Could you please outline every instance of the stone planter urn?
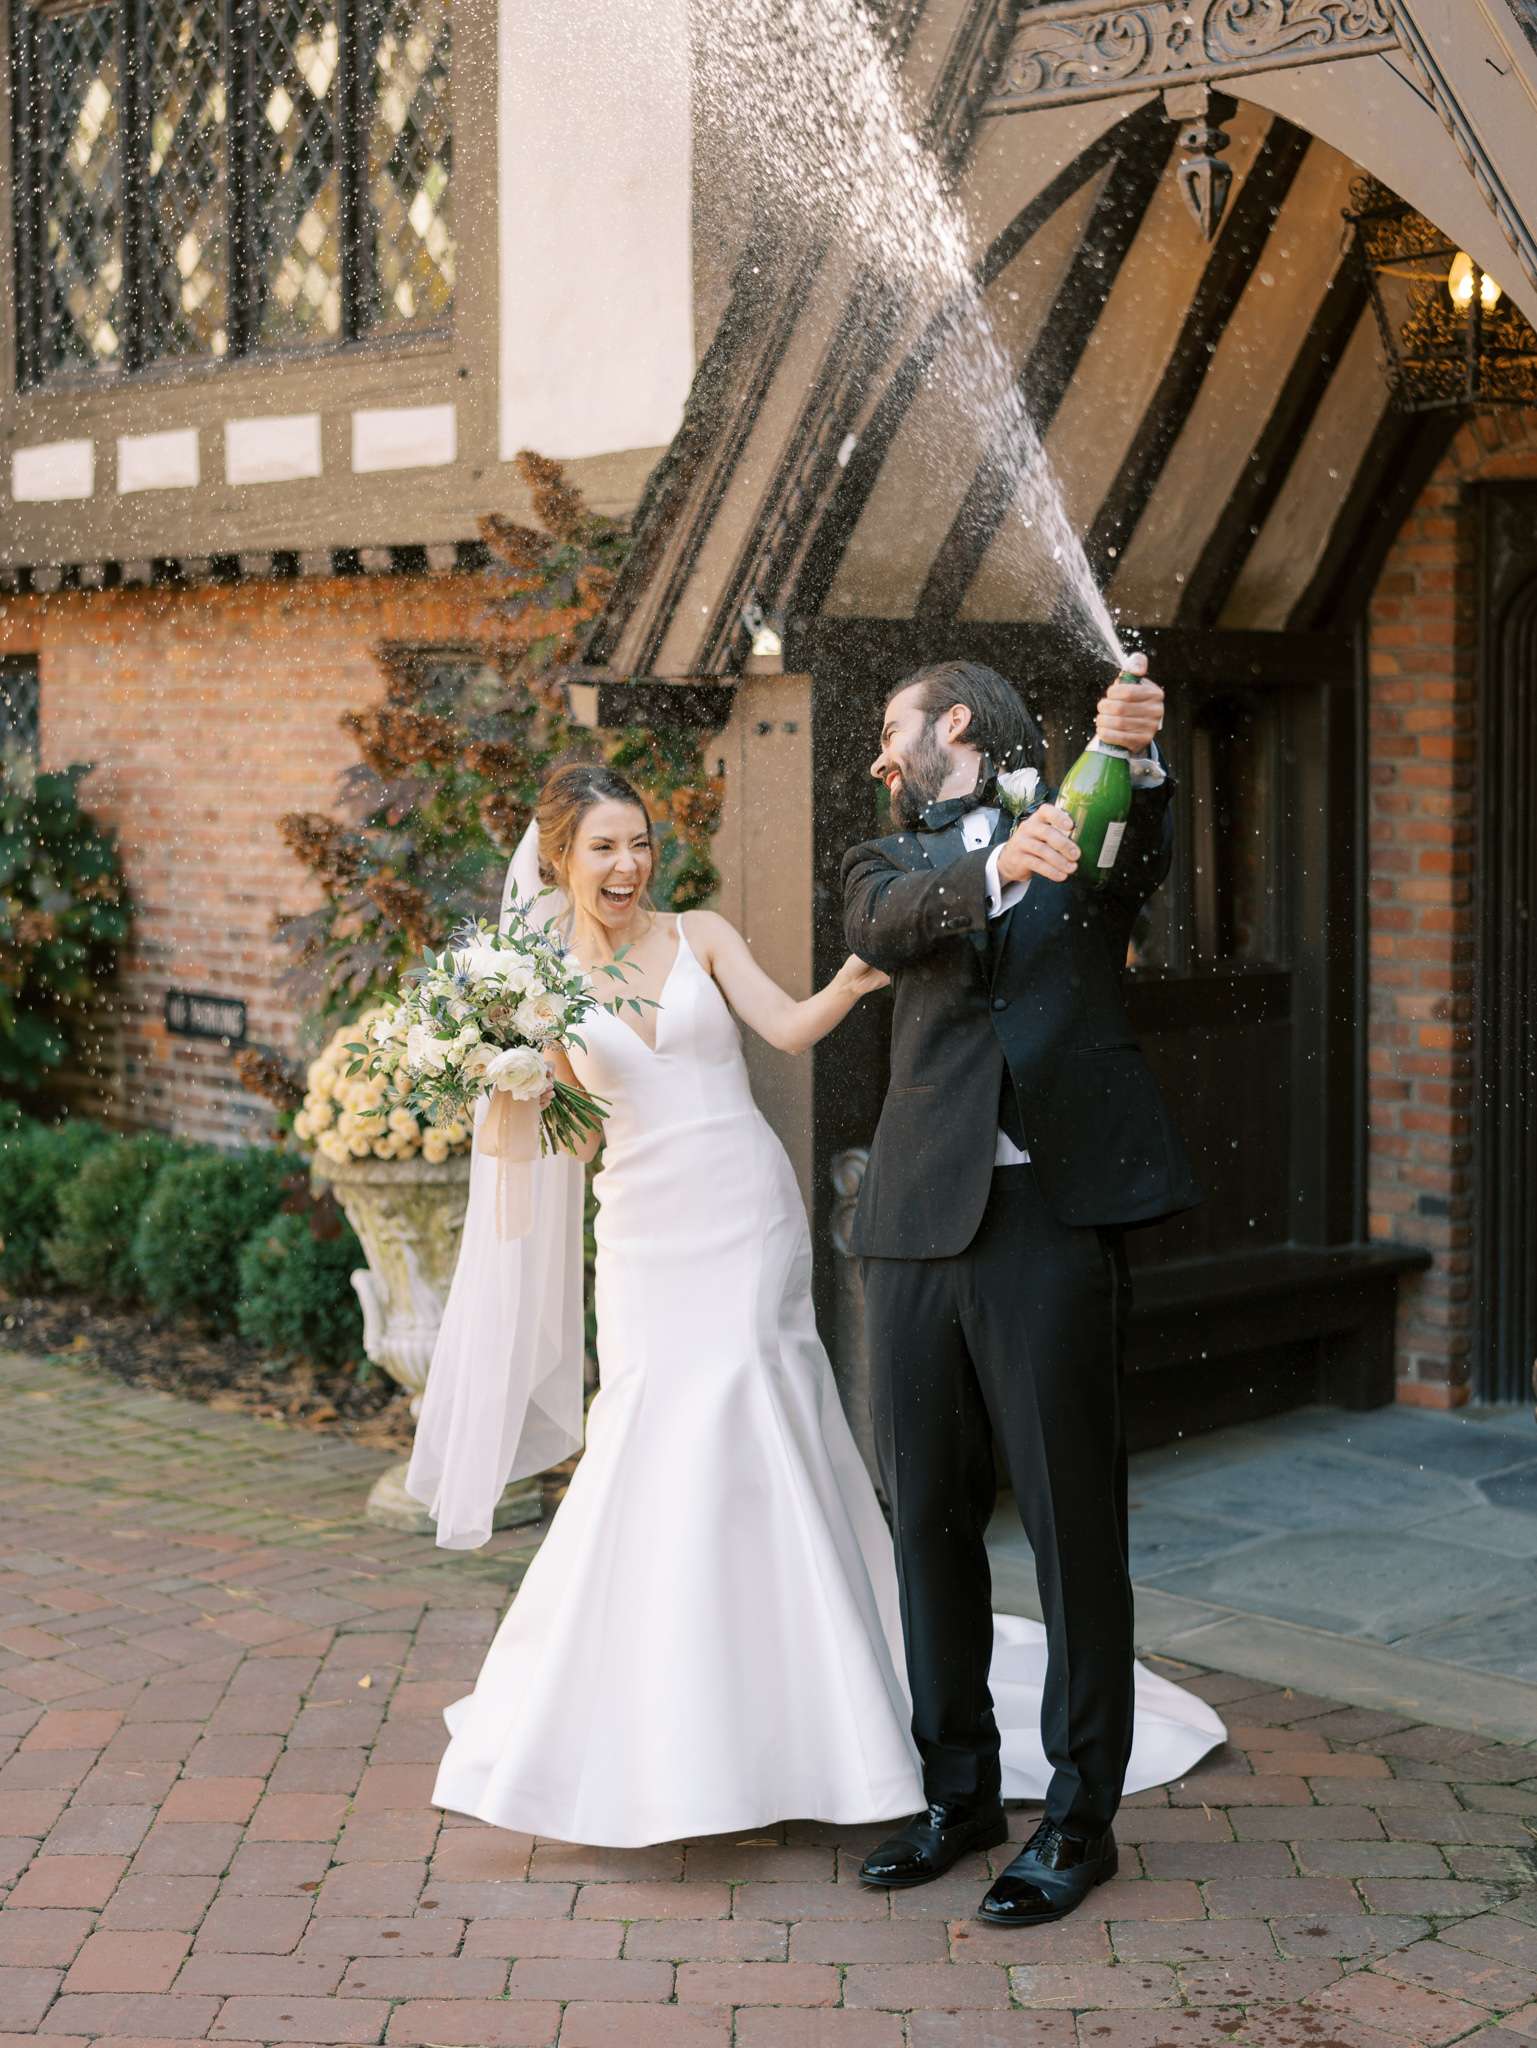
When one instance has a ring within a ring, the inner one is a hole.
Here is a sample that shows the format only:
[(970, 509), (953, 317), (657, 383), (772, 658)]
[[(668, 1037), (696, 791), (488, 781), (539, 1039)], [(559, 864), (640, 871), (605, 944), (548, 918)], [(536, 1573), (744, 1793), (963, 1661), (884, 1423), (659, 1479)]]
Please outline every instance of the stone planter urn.
[[(457, 1254), (468, 1198), (470, 1160), (466, 1153), (436, 1164), (419, 1158), (399, 1161), (365, 1158), (338, 1163), (317, 1155), (310, 1169), (314, 1187), (331, 1189), (362, 1245), (368, 1264), (350, 1276), (363, 1311), (365, 1354), (410, 1394), (410, 1414), (418, 1416)], [(371, 1490), (364, 1514), (371, 1521), (430, 1535), (434, 1526), (425, 1508), (404, 1491), (407, 1460), (385, 1469)], [(493, 1529), (539, 1520), (542, 1511), (538, 1478), (508, 1486), (494, 1514)]]

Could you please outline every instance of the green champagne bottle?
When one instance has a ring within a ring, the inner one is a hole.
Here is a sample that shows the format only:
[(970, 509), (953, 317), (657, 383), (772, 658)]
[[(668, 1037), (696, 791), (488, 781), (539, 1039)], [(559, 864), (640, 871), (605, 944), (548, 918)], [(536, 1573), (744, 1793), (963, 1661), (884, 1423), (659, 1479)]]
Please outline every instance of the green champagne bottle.
[[(1055, 802), (1074, 819), (1074, 839), (1081, 849), (1077, 875), (1092, 887), (1102, 887), (1115, 867), (1131, 806), (1132, 788), (1129, 751), (1102, 744), (1095, 738), (1068, 771), (1057, 793)], [(1135, 683), (1142, 678), (1125, 672), (1117, 679)]]

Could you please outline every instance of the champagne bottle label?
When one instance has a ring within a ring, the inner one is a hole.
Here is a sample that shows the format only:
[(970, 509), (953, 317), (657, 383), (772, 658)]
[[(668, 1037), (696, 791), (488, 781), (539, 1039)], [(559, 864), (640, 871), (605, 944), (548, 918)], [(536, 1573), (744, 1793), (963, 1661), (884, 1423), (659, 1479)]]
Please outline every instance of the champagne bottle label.
[(1124, 820), (1107, 825), (1097, 864), (1102, 869), (1109, 869), (1114, 865), (1126, 827)]

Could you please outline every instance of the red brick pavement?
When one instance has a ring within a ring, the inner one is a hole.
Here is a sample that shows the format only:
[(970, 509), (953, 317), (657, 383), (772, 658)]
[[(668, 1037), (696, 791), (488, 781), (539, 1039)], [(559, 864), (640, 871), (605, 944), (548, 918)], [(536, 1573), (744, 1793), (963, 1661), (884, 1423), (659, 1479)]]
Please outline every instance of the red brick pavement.
[[(1184, 1782), (1129, 1801), (1119, 1822), (1123, 1874), (1069, 1920), (1033, 1934), (989, 1929), (972, 1916), (988, 1870), (980, 1857), (938, 1885), (891, 1897), (858, 1886), (857, 1855), (878, 1832), (792, 1822), (758, 1834), (617, 1853), (511, 1835), (429, 1805), (445, 1702), (470, 1685), (528, 1545), (467, 1560), (362, 1524), (357, 1461), (338, 1456), (327, 1509), (312, 1446), (287, 1440), (308, 1465), (304, 1510), (262, 1511), (270, 1428), (229, 1416), (205, 1425), (220, 1498), (191, 1506), (142, 1442), (158, 1417), (178, 1460), (197, 1410), (121, 1398), (140, 1448), (126, 1468), (107, 1454), (122, 1443), (100, 1411), (61, 1464), (56, 1432), (42, 1461), (0, 1450), (7, 1504), (0, 1545), (0, 2048), (205, 2041), (409, 2048), (1425, 2048), (1477, 2038), (1494, 2048), (1537, 2043), (1537, 1746), (1499, 1744), (1217, 1674), (1188, 1671), (1185, 1682), (1223, 1708), (1233, 1742)], [(68, 1403), (72, 1377), (29, 1360), (6, 1368), (16, 1414), (29, 1393)]]

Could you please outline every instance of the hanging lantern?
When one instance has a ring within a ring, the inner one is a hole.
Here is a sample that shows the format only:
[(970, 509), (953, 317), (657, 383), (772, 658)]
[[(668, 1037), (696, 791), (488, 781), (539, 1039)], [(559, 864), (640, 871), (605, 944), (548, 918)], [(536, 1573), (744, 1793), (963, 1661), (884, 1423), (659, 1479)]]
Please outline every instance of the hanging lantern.
[(1387, 360), (1393, 400), (1402, 411), (1466, 410), (1537, 403), (1537, 333), (1493, 278), (1431, 222), (1372, 177), (1363, 175), (1351, 184), (1351, 205), (1343, 216), (1351, 225), (1356, 253), (1364, 267)]

